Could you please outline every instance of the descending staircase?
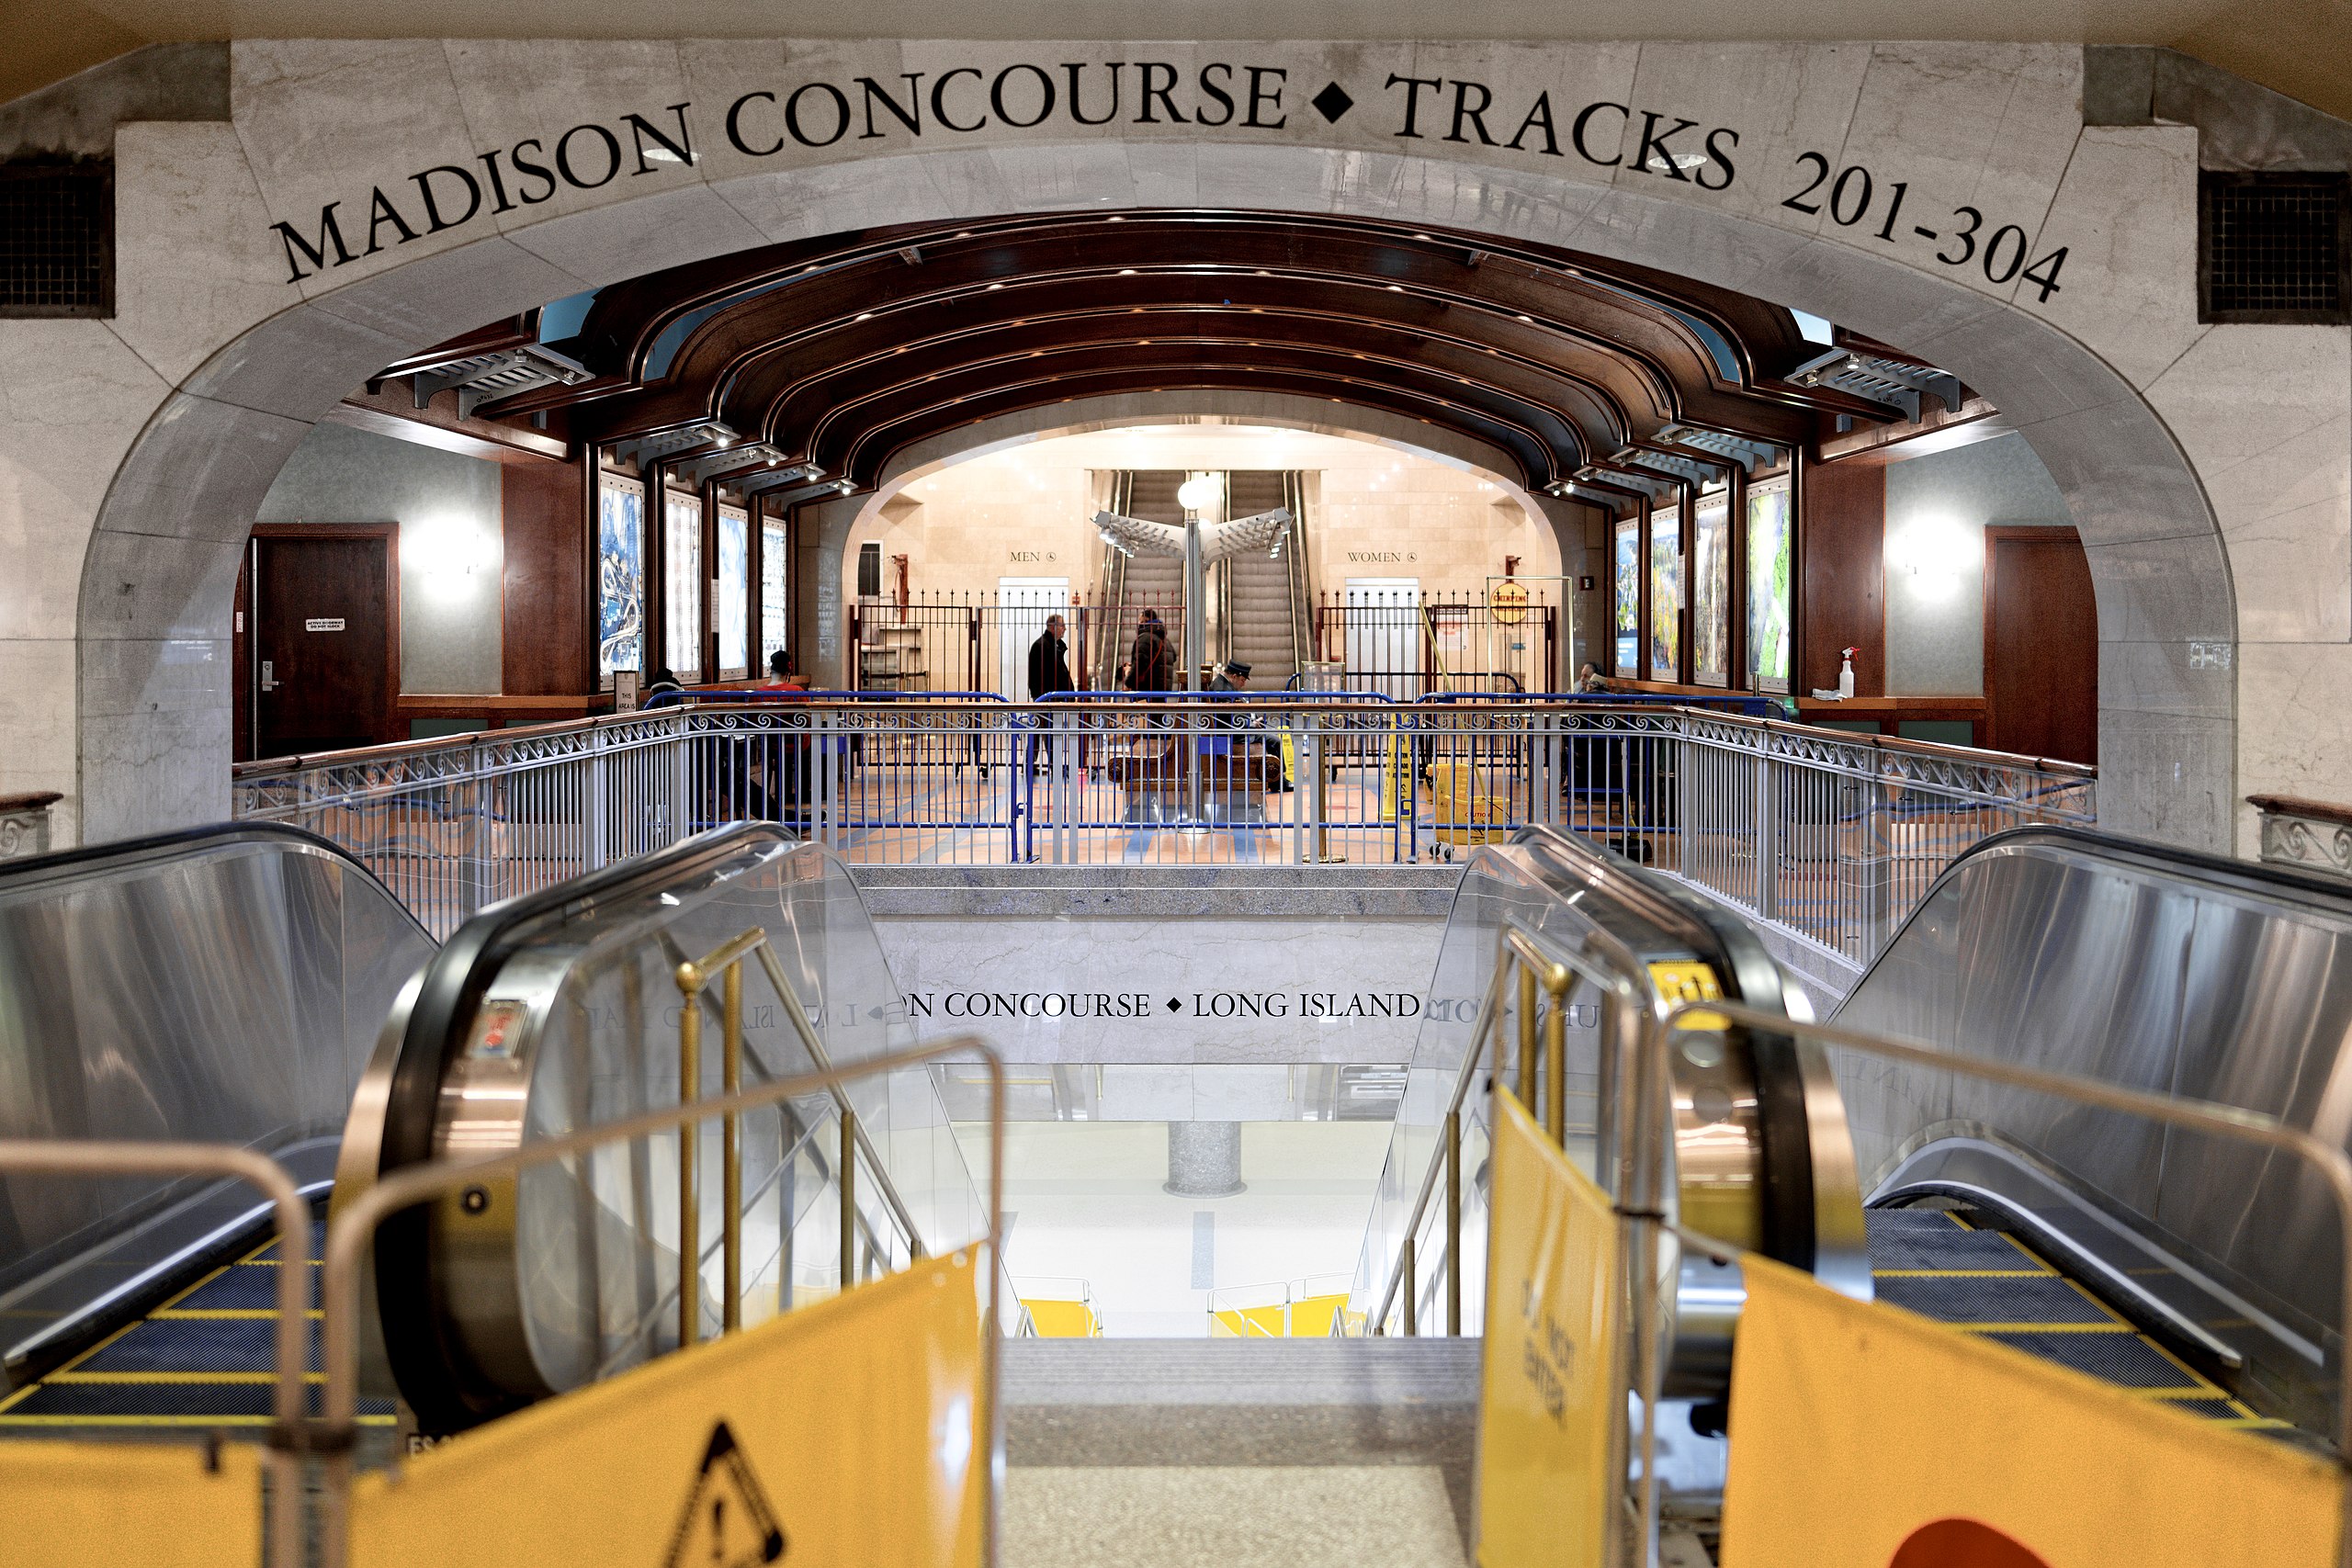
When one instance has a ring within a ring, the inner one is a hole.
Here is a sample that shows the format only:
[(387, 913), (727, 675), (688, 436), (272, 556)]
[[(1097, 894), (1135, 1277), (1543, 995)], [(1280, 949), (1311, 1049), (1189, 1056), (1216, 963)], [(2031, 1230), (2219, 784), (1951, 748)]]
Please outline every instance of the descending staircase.
[(1007, 1455), (1000, 1557), (1004, 1568), (1460, 1568), (1467, 1560), (1481, 1340), (1467, 1338), (1264, 1339), (1033, 1339), (1007, 1341), (1001, 1368)]

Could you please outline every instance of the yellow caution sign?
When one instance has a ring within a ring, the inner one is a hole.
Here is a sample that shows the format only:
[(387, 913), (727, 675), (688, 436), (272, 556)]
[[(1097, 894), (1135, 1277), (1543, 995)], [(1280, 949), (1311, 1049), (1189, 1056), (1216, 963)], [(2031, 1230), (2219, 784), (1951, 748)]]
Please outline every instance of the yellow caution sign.
[(1524, 619), (1530, 601), (1529, 592), (1525, 585), (1513, 580), (1506, 580), (1492, 586), (1488, 593), (1488, 606), (1495, 621), (1503, 624), (1516, 624)]
[(1482, 1568), (1596, 1568), (1603, 1560), (1610, 1517), (1622, 1505), (1622, 1461), (1612, 1461), (1625, 1411), (1609, 1398), (1622, 1346), (1622, 1285), (1618, 1223), (1606, 1196), (1554, 1145), (1514, 1099), (1497, 1096), (1498, 1122), (1494, 1144), (1479, 1464), (1479, 1558)]
[(1961, 1563), (2070, 1568), (2330, 1568), (2337, 1562), (2343, 1482), (2322, 1458), (2213, 1423), (1896, 1308), (1854, 1302), (1785, 1267), (1750, 1255), (1743, 1260), (1747, 1293), (1734, 1361), (1722, 1568), (1916, 1568)]
[(142, 1568), (252, 1568), (260, 1559), (262, 1537), (260, 1457), (257, 1445), (222, 1446), (209, 1459), (203, 1447), (13, 1440), (0, 1444), (0, 1495), (9, 1500), (0, 1559), (14, 1568), (93, 1568), (96, 1565), (138, 1564)]
[[(1722, 999), (1724, 995), (1717, 977), (1709, 964), (1694, 961), (1655, 961), (1647, 965), (1654, 984), (1671, 1007), (1701, 1000)], [(1726, 1030), (1730, 1023), (1719, 1014), (1694, 1011), (1684, 1021), (1688, 1028)]]
[(973, 1262), (965, 1253), (937, 1259), (502, 1419), (409, 1461), (396, 1476), (367, 1475), (353, 1489), (353, 1568), (506, 1568), (536, 1562), (591, 1568), (755, 1568), (770, 1562), (887, 1568), (975, 1568), (980, 1560), (979, 1506), (985, 1452), (978, 1422), (978, 1322)]

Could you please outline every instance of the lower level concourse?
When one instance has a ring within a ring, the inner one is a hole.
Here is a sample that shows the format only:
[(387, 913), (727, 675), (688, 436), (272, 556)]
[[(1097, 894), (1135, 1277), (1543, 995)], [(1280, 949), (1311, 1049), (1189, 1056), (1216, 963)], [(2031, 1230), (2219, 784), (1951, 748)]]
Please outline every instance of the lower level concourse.
[(2146, 1568), (2352, 1562), (2351, 720), (2352, 93), (2297, 62), (2335, 24), (2168, 13), (2041, 42), (1793, 42), (1689, 6), (1663, 41), (1212, 41), (713, 38), (741, 17), (567, 17), (586, 38), (433, 39), (447, 18), (254, 0), (224, 41), (141, 0), (82, 0), (1, 71), (0, 623), (0, 1562), (241, 1568), (812, 1563), (907, 1568)]

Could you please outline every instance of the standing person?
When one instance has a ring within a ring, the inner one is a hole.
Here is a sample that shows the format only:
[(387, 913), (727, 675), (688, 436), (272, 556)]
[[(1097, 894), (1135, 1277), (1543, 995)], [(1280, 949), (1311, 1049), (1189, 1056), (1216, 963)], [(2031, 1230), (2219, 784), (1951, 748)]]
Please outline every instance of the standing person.
[(1132, 685), (1139, 692), (1165, 692), (1173, 689), (1174, 660), (1163, 623), (1156, 609), (1143, 610), (1130, 661)]
[(640, 710), (648, 710), (665, 706), (684, 705), (685, 694), (674, 672), (667, 665), (655, 668), (650, 674), (640, 703)]
[[(1031, 643), (1027, 656), (1027, 689), (1031, 702), (1044, 702), (1057, 693), (1075, 691), (1076, 687), (1069, 671), (1065, 618), (1057, 613), (1047, 617), (1043, 632)], [(1048, 766), (1053, 756), (1053, 740), (1049, 734), (1045, 742)]]

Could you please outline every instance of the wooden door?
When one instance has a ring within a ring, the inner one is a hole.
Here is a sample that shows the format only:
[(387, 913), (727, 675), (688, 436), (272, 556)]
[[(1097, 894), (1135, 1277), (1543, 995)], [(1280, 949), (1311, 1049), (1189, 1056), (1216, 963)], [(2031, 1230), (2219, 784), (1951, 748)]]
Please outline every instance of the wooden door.
[(398, 654), (395, 525), (390, 524), (342, 525), (263, 525), (254, 530), (250, 615), (254, 755), (265, 758), (365, 746), (390, 739)]
[(1984, 680), (1990, 747), (1996, 750), (2090, 763), (2097, 761), (2098, 644), (2096, 604), (2085, 553), (2073, 527), (1991, 527), (1986, 528), (1984, 594)]

